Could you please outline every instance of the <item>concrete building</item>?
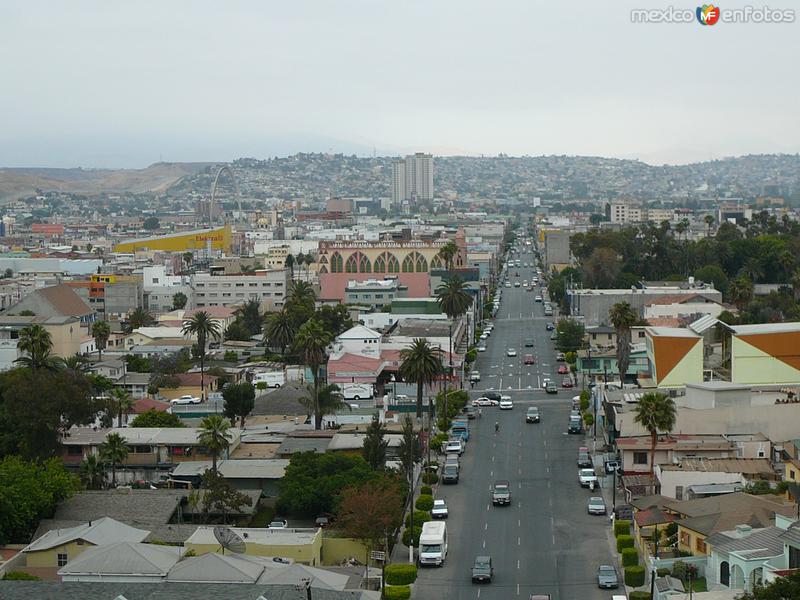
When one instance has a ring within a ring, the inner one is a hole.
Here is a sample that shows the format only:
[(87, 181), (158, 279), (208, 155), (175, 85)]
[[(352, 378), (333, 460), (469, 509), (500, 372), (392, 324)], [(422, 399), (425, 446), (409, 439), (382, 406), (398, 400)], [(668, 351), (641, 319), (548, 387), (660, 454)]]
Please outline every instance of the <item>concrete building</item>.
[(703, 379), (703, 337), (690, 329), (659, 327), (647, 327), (646, 332), (646, 342), (647, 354), (651, 367), (652, 380), (660, 387), (681, 387), (689, 383), (701, 383)]
[(106, 274), (92, 274), (88, 280), (66, 282), (92, 309), (100, 315), (122, 317), (136, 309), (144, 306), (144, 290), (141, 276)]
[(88, 335), (86, 328), (82, 327), (78, 319), (70, 316), (53, 317), (25, 316), (10, 316), (2, 315), (0, 319), (0, 371), (10, 369), (16, 366), (13, 362), (22, 354), (16, 349), (20, 330), (35, 324), (41, 325), (50, 335), (53, 344), (52, 355), (64, 358), (68, 358), (80, 352), (82, 340)]
[(361, 281), (352, 281), (348, 282), (345, 292), (345, 300), (347, 303), (378, 307), (389, 305), (407, 291), (406, 287), (401, 285), (396, 278), (387, 278), (382, 280), (374, 279), (369, 279)]
[(702, 294), (684, 295), (665, 296), (654, 299), (646, 303), (643, 308), (643, 316), (646, 320), (662, 318), (681, 318), (694, 320), (700, 316), (709, 315), (716, 319), (725, 308), (723, 304)]
[(238, 305), (252, 299), (258, 300), (261, 304), (262, 310), (272, 312), (280, 310), (284, 304), (289, 285), (289, 269), (261, 269), (252, 274), (218, 275), (207, 273), (199, 273), (192, 276), (192, 287), (194, 291), (194, 306), (199, 309), (205, 307)]
[(554, 269), (559, 272), (570, 265), (570, 233), (566, 231), (547, 231), (544, 236), (544, 255), (545, 269), (549, 272)]
[(392, 165), (392, 200), (396, 205), (408, 201), (429, 201), (434, 199), (434, 168), (433, 155), (422, 153), (407, 156), (404, 160), (394, 161)]
[[(733, 492), (742, 491), (749, 485), (756, 481), (774, 481), (778, 478), (768, 458), (740, 458), (733, 456), (715, 458), (707, 456), (684, 457), (677, 457), (672, 461), (655, 464), (655, 476), (659, 483), (659, 490), (661, 495), (681, 500)], [(765, 440), (764, 455), (769, 456), (769, 442)]]
[(800, 383), (800, 323), (772, 323), (768, 324), (742, 325), (732, 327), (731, 346), (731, 380), (735, 383), (754, 385), (793, 384)]

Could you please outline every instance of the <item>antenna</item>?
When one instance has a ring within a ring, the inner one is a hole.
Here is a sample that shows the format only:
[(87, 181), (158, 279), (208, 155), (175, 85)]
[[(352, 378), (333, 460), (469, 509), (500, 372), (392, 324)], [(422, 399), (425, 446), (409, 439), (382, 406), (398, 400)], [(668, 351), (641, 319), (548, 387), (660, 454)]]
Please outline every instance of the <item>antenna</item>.
[(246, 544), (242, 538), (230, 528), (219, 526), (213, 528), (213, 532), (214, 536), (221, 546), (223, 550), (223, 556), (225, 549), (229, 550), (234, 553), (239, 554), (245, 553), (246, 549)]

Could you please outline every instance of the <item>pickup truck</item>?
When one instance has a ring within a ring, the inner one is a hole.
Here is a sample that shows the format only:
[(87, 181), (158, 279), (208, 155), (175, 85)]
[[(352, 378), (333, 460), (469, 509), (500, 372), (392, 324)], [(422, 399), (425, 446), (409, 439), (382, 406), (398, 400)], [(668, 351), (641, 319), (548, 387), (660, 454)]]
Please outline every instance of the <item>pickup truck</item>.
[(436, 499), (431, 512), (432, 518), (436, 519), (440, 518), (445, 519), (448, 517), (448, 509), (444, 500), (440, 499)]
[(494, 483), (492, 491), (492, 501), (493, 505), (511, 505), (511, 494), (509, 481), (503, 480), (499, 480)]

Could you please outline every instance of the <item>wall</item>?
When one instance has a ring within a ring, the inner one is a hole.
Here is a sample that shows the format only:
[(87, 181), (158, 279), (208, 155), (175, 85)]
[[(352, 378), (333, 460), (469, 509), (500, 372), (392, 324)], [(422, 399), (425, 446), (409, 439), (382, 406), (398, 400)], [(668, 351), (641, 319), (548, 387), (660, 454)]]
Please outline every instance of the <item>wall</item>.
[[(291, 558), (297, 562), (313, 566), (321, 566), (322, 535), (317, 535), (311, 544), (287, 545), (270, 545), (247, 542), (245, 555), (262, 556)], [(186, 550), (194, 550), (197, 555), (217, 552), (220, 544), (205, 544), (185, 543)]]
[(231, 227), (227, 225), (220, 228), (152, 237), (144, 240), (121, 242), (114, 247), (114, 252), (132, 252), (145, 249), (154, 250), (160, 250), (180, 252), (192, 250), (205, 250), (211, 241), (211, 248), (215, 250), (229, 250), (231, 245)]
[(693, 556), (707, 556), (710, 551), (706, 545), (704, 550), (702, 544), (700, 550), (697, 546), (698, 541), (704, 545), (704, 543), (706, 536), (686, 528), (679, 524), (678, 529), (678, 550), (686, 552), (691, 552)]
[[(660, 483), (660, 493), (671, 498), (686, 500), (688, 499), (688, 488), (694, 485), (717, 484), (740, 484), (744, 487), (747, 483), (744, 477), (739, 473), (715, 472), (681, 471), (667, 470), (663, 471), (656, 465), (656, 476)], [(677, 498), (676, 492), (676, 486), (683, 486), (683, 498)]]
[(66, 553), (69, 562), (80, 555), (83, 551), (92, 546), (92, 544), (85, 543), (80, 545), (76, 541), (48, 550), (26, 553), (27, 566), (36, 568), (49, 567), (58, 567), (57, 558), (57, 554)]
[(84, 336), (87, 335), (87, 329), (81, 326), (80, 322), (76, 319), (74, 322), (66, 323), (62, 325), (52, 325), (46, 324), (42, 326), (51, 334), (53, 345), (52, 352), (54, 355), (66, 358), (72, 356), (80, 351), (81, 341)]
[[(660, 387), (681, 387), (688, 383), (698, 383), (703, 381), (703, 346), (702, 339), (698, 337), (692, 347), (674, 367), (664, 377), (659, 372), (657, 375), (657, 382)], [(669, 344), (670, 340), (665, 342)]]
[(676, 317), (703, 314), (711, 315), (716, 318), (725, 309), (722, 305), (715, 303), (705, 303), (701, 302), (695, 303), (690, 302), (679, 304), (657, 304), (644, 307), (644, 315), (645, 319), (664, 317)]
[(347, 558), (354, 557), (363, 564), (366, 558), (367, 545), (358, 539), (323, 536), (322, 541), (322, 565), (329, 566), (338, 566)]
[[(361, 273), (319, 273), (320, 291), (320, 299), (345, 301), (346, 288), (349, 281), (364, 281), (378, 277), (383, 274)], [(407, 297), (429, 297), (431, 293), (430, 276), (428, 272), (423, 273), (392, 273), (391, 276), (396, 276), (400, 282), (408, 288)]]
[[(732, 382), (737, 383), (774, 385), (775, 384), (791, 384), (800, 383), (800, 370), (794, 368), (784, 360), (790, 361), (796, 364), (800, 350), (800, 335), (799, 333), (784, 351), (776, 347), (775, 353), (787, 352), (783, 361), (736, 336), (732, 336), (731, 356), (732, 360)], [(765, 335), (746, 336), (754, 341), (763, 339), (763, 344), (770, 343), (766, 338), (774, 337), (766, 333)]]

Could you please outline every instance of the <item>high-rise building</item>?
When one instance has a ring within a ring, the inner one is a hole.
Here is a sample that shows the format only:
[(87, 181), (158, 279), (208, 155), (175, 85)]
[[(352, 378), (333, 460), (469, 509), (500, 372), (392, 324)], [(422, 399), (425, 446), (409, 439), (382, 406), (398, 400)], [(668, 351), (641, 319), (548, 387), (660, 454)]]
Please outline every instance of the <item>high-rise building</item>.
[(392, 174), (392, 202), (398, 204), (411, 200), (422, 201), (431, 201), (434, 196), (433, 171), (433, 156), (425, 153), (416, 153), (393, 163)]

